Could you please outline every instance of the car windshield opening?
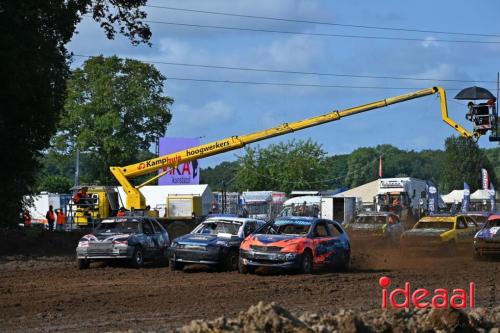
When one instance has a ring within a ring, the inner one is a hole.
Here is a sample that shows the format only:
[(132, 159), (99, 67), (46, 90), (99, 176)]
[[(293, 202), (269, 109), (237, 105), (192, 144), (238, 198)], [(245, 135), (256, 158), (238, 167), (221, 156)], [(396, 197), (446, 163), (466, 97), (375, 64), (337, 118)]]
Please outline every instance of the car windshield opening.
[(274, 223), (273, 229), (275, 234), (292, 235), (305, 235), (308, 233), (311, 226), (311, 223), (304, 221), (278, 221)]
[(139, 224), (137, 220), (126, 220), (122, 221), (102, 222), (96, 229), (96, 233), (133, 233), (138, 231)]
[(496, 227), (500, 227), (500, 219), (496, 219), (494, 220), (489, 220), (486, 225), (487, 228)]
[(234, 235), (238, 235), (239, 227), (240, 229), (241, 224), (228, 222), (216, 221), (218, 222), (206, 222), (200, 225), (193, 233), (202, 234), (207, 234), (216, 235), (222, 233)]
[(421, 222), (423, 221), (416, 223), (415, 229), (444, 229), (449, 230), (453, 229), (454, 223), (452, 222)]
[(355, 223), (364, 224), (386, 224), (386, 220), (385, 216), (359, 216), (355, 221)]

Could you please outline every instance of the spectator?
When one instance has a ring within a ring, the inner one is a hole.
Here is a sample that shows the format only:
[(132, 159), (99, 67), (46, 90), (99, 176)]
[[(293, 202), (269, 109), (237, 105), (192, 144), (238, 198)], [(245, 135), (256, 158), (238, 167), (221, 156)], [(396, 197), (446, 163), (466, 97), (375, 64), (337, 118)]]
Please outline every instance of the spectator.
[(118, 217), (126, 216), (125, 208), (124, 207), (120, 207), (120, 208), (116, 215)]
[(64, 213), (61, 209), (57, 209), (59, 210), (56, 210), (57, 219), (56, 224), (56, 230), (59, 231), (64, 231), (65, 229), (66, 221), (66, 217)]
[(48, 225), (49, 231), (53, 231), (54, 229), (54, 223), (56, 219), (56, 216), (53, 210), (53, 206), (51, 205), (50, 205), (45, 217), (46, 217), (47, 221), (48, 221)]
[(31, 227), (31, 217), (28, 211), (26, 210), (24, 210), (22, 214), (22, 218), (24, 226), (25, 227)]

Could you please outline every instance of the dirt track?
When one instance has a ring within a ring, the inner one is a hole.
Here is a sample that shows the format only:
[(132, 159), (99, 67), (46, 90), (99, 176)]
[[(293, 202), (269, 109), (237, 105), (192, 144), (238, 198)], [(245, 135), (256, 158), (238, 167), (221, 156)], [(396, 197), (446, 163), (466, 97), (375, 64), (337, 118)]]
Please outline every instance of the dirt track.
[(469, 257), (410, 259), (390, 254), (386, 249), (355, 254), (355, 262), (353, 270), (347, 273), (320, 272), (312, 275), (280, 275), (263, 272), (256, 275), (244, 276), (234, 272), (222, 273), (210, 272), (201, 267), (185, 272), (171, 272), (166, 268), (152, 266), (139, 270), (94, 264), (90, 270), (77, 271), (72, 258), (62, 257), (45, 257), (36, 259), (4, 258), (0, 264), (0, 331), (101, 331), (134, 329), (143, 330), (164, 330), (185, 324), (194, 319), (211, 319), (222, 315), (231, 316), (260, 301), (268, 302), (276, 301), (296, 313), (307, 311), (321, 312), (347, 308), (365, 310), (380, 307), (380, 289), (377, 283), (380, 276), (386, 275), (392, 278), (395, 286), (400, 286), (406, 281), (410, 281), (414, 287), (439, 288), (465, 288), (471, 280), (476, 283), (476, 306), (491, 307), (499, 304), (500, 288), (495, 287), (495, 279), (500, 271), (500, 262), (473, 262)]

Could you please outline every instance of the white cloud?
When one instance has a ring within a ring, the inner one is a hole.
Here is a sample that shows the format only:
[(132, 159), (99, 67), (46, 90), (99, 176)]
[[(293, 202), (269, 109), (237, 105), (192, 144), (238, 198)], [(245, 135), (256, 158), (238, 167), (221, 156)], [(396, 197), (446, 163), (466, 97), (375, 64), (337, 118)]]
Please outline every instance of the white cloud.
[[(211, 101), (200, 107), (195, 107), (191, 105), (185, 104), (174, 105), (173, 111), (172, 127), (172, 131), (182, 131), (190, 134), (191, 135), (205, 134), (208, 128), (216, 126), (219, 127), (229, 123), (233, 118), (234, 114), (234, 110), (232, 107), (221, 101), (215, 100), (217, 101)], [(200, 133), (201, 130), (204, 133)]]
[(426, 37), (421, 43), (421, 45), (425, 48), (435, 47), (439, 46), (439, 44), (436, 40), (436, 38), (432, 37)]

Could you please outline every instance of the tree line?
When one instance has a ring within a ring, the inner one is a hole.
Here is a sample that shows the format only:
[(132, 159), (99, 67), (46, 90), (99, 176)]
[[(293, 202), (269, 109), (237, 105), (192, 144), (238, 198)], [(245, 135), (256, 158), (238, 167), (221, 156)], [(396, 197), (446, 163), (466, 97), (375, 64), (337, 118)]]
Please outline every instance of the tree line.
[(445, 150), (406, 151), (390, 145), (383, 145), (359, 148), (349, 154), (345, 154), (329, 156), (320, 145), (310, 140), (300, 141), (293, 140), (286, 143), (273, 144), (265, 148), (259, 146), (246, 148), (245, 153), (234, 162), (224, 162), (216, 166), (201, 169), (201, 182), (209, 184), (212, 190), (242, 191), (251, 190), (275, 190), (289, 193), (293, 190), (320, 190), (355, 187), (374, 180), (378, 178), (379, 160), (382, 156), (383, 166), (383, 177), (412, 177), (433, 181), (443, 194), (455, 189), (462, 189), (465, 181), (475, 190), (481, 187), (481, 168), (487, 168), (496, 189), (500, 188), (496, 175), (500, 173), (500, 148), (482, 149), (470, 139), (452, 136), (445, 140)]

